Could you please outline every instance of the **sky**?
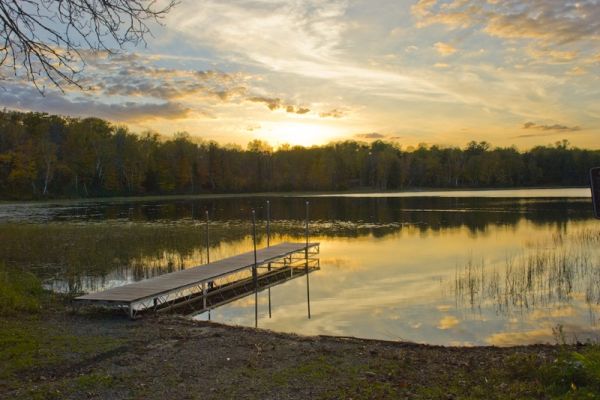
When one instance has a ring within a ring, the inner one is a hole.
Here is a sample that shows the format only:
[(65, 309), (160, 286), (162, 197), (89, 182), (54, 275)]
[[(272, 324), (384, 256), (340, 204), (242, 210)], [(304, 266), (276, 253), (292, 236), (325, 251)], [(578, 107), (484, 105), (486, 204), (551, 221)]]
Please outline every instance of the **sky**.
[(285, 144), (319, 145), (338, 140), (388, 140), (407, 148), (422, 143), (461, 147), (472, 140), (525, 149), (566, 139), (574, 146), (600, 149), (600, 0), (569, 1), (565, 0), (372, 0), (368, 1), (314, 0), (230, 0), (181, 0), (160, 25), (154, 26), (145, 46), (129, 47), (114, 56), (103, 53), (87, 54), (83, 81), (87, 90), (68, 88), (63, 93), (48, 86), (44, 97), (27, 82), (7, 81), (0, 92), (0, 107), (81, 116), (95, 116), (128, 126), (135, 132), (151, 130), (167, 135), (185, 131), (194, 137), (245, 146), (251, 139), (264, 139), (274, 146)]

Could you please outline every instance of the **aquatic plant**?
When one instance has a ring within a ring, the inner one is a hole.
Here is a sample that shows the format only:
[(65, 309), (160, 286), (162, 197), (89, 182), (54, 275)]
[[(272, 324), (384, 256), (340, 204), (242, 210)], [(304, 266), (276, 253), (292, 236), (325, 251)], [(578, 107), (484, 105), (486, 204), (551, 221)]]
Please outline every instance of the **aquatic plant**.
[(508, 314), (516, 310), (522, 312), (540, 306), (564, 305), (572, 301), (575, 296), (584, 295), (587, 305), (600, 304), (600, 229), (591, 229), (590, 228), (557, 232), (540, 241), (523, 247), (519, 253), (507, 256), (502, 267), (487, 265), (483, 257), (477, 264), (471, 256), (463, 266), (456, 269), (454, 283), (454, 293), (458, 304), (481, 308), (484, 305), (491, 305), (497, 312)]

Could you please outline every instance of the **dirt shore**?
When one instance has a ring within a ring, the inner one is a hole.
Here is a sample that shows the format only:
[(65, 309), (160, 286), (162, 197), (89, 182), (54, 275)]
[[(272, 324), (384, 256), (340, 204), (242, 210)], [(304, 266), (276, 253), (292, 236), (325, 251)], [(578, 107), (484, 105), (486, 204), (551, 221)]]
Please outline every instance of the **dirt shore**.
[(31, 399), (288, 399), (376, 399), (387, 398), (454, 399), (471, 398), (492, 399), (551, 398), (537, 370), (555, 362), (560, 347), (547, 345), (504, 348), (488, 347), (459, 348), (421, 345), (409, 343), (318, 336), (306, 337), (248, 328), (227, 326), (209, 322), (195, 322), (179, 316), (148, 317), (135, 321), (111, 314), (95, 313), (78, 314), (55, 311), (42, 314), (0, 318), (0, 398)]

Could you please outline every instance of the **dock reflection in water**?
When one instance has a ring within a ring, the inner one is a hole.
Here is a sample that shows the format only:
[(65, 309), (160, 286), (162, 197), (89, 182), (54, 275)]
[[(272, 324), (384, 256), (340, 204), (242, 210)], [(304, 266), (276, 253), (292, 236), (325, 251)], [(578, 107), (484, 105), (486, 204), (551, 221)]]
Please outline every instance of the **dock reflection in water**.
[(183, 307), (178, 308), (177, 312), (189, 314), (196, 320), (212, 320), (211, 315), (216, 312), (218, 307), (237, 301), (247, 304), (253, 303), (251, 297), (253, 295), (254, 315), (254, 323), (255, 327), (259, 327), (259, 315), (265, 315), (264, 309), (259, 312), (259, 295), (267, 294), (268, 318), (272, 318), (272, 302), (271, 289), (292, 280), (306, 277), (306, 306), (307, 318), (311, 319), (310, 296), (310, 284), (309, 275), (314, 272), (320, 270), (320, 260), (317, 258), (312, 258), (307, 262), (300, 260), (293, 264), (274, 269), (260, 275), (258, 279), (258, 284), (255, 286), (251, 277), (237, 281), (230, 287), (225, 286), (216, 290), (211, 294), (209, 290), (206, 303), (202, 303), (202, 299), (187, 304)]

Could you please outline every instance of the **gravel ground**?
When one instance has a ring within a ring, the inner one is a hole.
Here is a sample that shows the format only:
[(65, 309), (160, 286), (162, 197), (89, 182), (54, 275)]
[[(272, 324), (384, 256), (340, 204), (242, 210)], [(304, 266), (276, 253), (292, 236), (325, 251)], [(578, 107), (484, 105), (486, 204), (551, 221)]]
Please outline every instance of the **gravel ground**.
[[(486, 347), (463, 348), (420, 345), (408, 343), (319, 336), (307, 337), (241, 327), (233, 327), (210, 322), (198, 322), (175, 316), (148, 317), (135, 321), (103, 313), (73, 314), (55, 310), (43, 316), (14, 317), (1, 320), (4, 340), (0, 340), (0, 371), (4, 367), (5, 373), (0, 375), (0, 398), (115, 399), (308, 399), (315, 398), (338, 399), (422, 398), (426, 399), (493, 398), (550, 398), (535, 372), (539, 367), (553, 362), (559, 350), (557, 346), (531, 346), (506, 348)], [(11, 353), (11, 348), (20, 346), (27, 341), (26, 350)]]

